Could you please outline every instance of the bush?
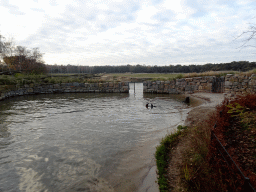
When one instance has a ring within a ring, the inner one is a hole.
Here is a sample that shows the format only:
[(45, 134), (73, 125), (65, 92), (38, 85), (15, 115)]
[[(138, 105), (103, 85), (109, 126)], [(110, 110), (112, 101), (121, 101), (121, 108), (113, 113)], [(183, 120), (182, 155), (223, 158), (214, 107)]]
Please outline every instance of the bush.
[(178, 74), (176, 78), (179, 79), (184, 78), (184, 75), (183, 74), (179, 74), (179, 76)]
[(177, 128), (179, 131), (187, 129), (187, 126), (185, 126), (179, 125)]
[[(217, 106), (215, 113), (210, 116), (209, 120), (196, 127), (192, 128), (188, 130), (191, 141), (191, 145), (184, 155), (183, 161), (183, 165), (181, 169), (182, 179), (184, 185), (187, 191), (242, 191), (244, 180), (240, 175), (236, 173), (235, 168), (230, 168), (220, 154), (217, 148), (217, 141), (209, 139), (211, 135), (210, 128), (212, 130), (227, 150), (246, 177), (249, 177), (252, 185), (256, 186), (256, 175), (255, 177), (256, 168), (255, 164), (256, 160), (256, 156), (252, 155), (256, 153), (256, 148), (254, 141), (256, 134), (256, 95), (248, 95), (244, 96), (241, 96), (234, 100), (230, 101), (226, 98), (221, 105)], [(252, 146), (254, 144), (254, 148), (252, 147), (248, 152), (248, 146)], [(215, 124), (216, 122), (216, 128), (213, 128)]]

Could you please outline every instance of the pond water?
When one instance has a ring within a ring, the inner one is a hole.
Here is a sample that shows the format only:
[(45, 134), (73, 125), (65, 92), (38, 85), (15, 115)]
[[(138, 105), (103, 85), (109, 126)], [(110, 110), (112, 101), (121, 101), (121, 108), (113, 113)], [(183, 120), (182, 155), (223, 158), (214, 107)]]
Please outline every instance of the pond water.
[[(135, 94), (133, 89), (134, 84), (130, 84), (130, 94), (98, 94), (94, 93), (58, 94), (35, 95), (13, 98), (0, 102), (0, 191), (114, 191), (117, 187), (117, 177), (119, 187), (124, 183), (128, 185), (134, 185), (124, 180), (130, 171), (123, 162), (132, 151), (140, 146), (145, 146), (148, 142), (157, 139), (157, 144), (165, 134), (174, 130), (184, 120), (187, 106), (181, 102), (184, 96), (179, 96), (143, 94), (143, 83), (136, 83)], [(157, 107), (147, 109), (145, 106), (147, 102), (152, 103)], [(149, 165), (154, 161), (151, 153)], [(138, 162), (144, 157), (136, 157)]]

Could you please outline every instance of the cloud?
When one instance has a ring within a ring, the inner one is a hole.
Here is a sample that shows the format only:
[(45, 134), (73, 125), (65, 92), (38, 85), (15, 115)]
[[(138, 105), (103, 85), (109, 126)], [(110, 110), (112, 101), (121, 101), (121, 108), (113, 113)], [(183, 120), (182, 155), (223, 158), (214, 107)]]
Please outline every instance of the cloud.
[(159, 11), (156, 15), (155, 14), (153, 18), (159, 21), (160, 22), (169, 22), (174, 20), (175, 14), (174, 15), (173, 11), (169, 10), (165, 10), (160, 12)]
[(41, 51), (45, 53), (44, 58), (47, 63), (94, 65), (136, 64), (141, 63), (153, 65), (168, 65), (172, 63), (206, 62), (226, 62), (235, 60), (235, 58), (245, 60), (252, 60), (256, 58), (251, 48), (241, 52), (236, 49), (241, 44), (233, 39), (247, 29), (256, 12), (255, 5), (252, 0), (236, 0), (232, 1), (212, 0), (179, 0), (175, 1), (159, 0), (146, 1), (124, 0), (109, 1), (95, 0), (90, 1), (76, 0), (71, 1), (65, 0), (52, 0), (37, 1), (29, 0), (25, 5), (22, 1), (14, 0), (1, 0), (0, 17), (7, 17), (8, 20), (1, 21), (0, 29), (4, 36), (10, 33), (17, 39), (17, 44), (29, 47), (40, 47)]
[(0, 5), (7, 9), (8, 9), (9, 13), (15, 15), (24, 15), (25, 13), (21, 11), (20, 10), (18, 6), (11, 4), (10, 4), (8, 0), (2, 0), (0, 3)]

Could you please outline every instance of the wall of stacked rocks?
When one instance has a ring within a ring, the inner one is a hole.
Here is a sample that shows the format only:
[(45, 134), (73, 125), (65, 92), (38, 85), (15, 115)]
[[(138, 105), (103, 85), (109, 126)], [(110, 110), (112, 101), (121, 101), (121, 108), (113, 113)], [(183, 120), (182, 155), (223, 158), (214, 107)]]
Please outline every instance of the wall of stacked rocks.
[[(205, 92), (213, 92), (215, 91), (216, 83), (224, 84), (224, 82), (225, 78), (223, 77), (207, 76), (202, 77), (184, 78), (170, 81), (153, 81), (155, 82), (147, 81), (143, 82), (143, 91), (146, 93), (161, 93), (178, 94), (184, 93)], [(220, 92), (222, 91), (217, 91)]]
[[(256, 74), (249, 75), (239, 74), (234, 75), (232, 74), (228, 74), (224, 77), (208, 76), (200, 77), (186, 78), (178, 79), (170, 81), (143, 81), (143, 93), (163, 93), (172, 94), (195, 93), (195, 92), (224, 93), (228, 97), (234, 97), (238, 95), (249, 93), (256, 93)], [(26, 84), (22, 86), (17, 85), (12, 87), (12, 88), (0, 93), (0, 101), (10, 97), (22, 95), (37, 94), (60, 93), (129, 93), (129, 82), (127, 81), (125, 82), (117, 82), (95, 83), (72, 83), (50, 84), (44, 84), (40, 85), (32, 84)]]
[(50, 84), (44, 84), (40, 85), (32, 84), (28, 85), (26, 84), (22, 86), (14, 86), (10, 89), (0, 93), (0, 100), (3, 100), (9, 97), (25, 95), (34, 94), (39, 94), (60, 93), (129, 93), (129, 82), (107, 82), (105, 83), (72, 83)]
[(256, 93), (256, 74), (249, 75), (243, 74), (228, 74), (224, 77), (208, 76), (200, 77), (186, 78), (178, 79), (170, 81), (153, 81), (155, 82), (147, 81), (143, 82), (143, 89), (145, 93), (160, 93), (177, 94), (186, 93), (205, 92), (220, 93), (224, 93), (228, 97), (234, 97), (238, 95), (250, 93)]
[(245, 75), (241, 74), (239, 75), (227, 74), (225, 78), (225, 84), (224, 89), (225, 87), (225, 93), (227, 97), (235, 97), (235, 96), (249, 93), (253, 93), (256, 94), (256, 74), (249, 75)]

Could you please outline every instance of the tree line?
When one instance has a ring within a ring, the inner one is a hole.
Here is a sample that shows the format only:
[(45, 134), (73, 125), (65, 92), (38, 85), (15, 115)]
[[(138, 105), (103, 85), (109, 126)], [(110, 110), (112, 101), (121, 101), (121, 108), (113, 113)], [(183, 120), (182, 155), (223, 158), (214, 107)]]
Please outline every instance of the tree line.
[(47, 73), (47, 69), (45, 64), (44, 63), (43, 59), (43, 55), (39, 50), (39, 48), (34, 48), (30, 49), (23, 46), (15, 46), (13, 40), (11, 40), (7, 41), (5, 37), (3, 37), (0, 33), (0, 65), (2, 62), (2, 72), (4, 67), (8, 69), (9, 70), (17, 71), (21, 71), (24, 73), (31, 74), (38, 74)]
[(202, 65), (180, 65), (158, 66), (149, 66), (137, 64), (138, 65), (132, 65), (126, 64), (128, 65), (112, 66), (107, 65), (105, 66), (92, 66), (66, 65), (46, 65), (48, 73), (91, 73), (95, 74), (100, 73), (187, 73), (213, 71), (240, 71), (242, 72), (251, 70), (256, 68), (256, 62), (242, 61), (234, 61), (229, 63), (223, 63), (215, 64), (209, 63)]
[(133, 65), (128, 64), (126, 65), (112, 66), (108, 65), (104, 66), (94, 66), (66, 65), (46, 65), (43, 60), (43, 54), (39, 50), (39, 48), (34, 48), (30, 49), (23, 46), (15, 46), (12, 40), (7, 41), (5, 37), (0, 34), (0, 65), (0, 70), (4, 71), (8, 70), (21, 71), (24, 73), (32, 74), (31, 73), (37, 74), (48, 73), (90, 73), (94, 74), (101, 73), (187, 73), (213, 71), (247, 71), (256, 68), (256, 62), (242, 61), (235, 61), (228, 63), (223, 63), (215, 64), (209, 63), (202, 65), (197, 65), (193, 64), (189, 65), (182, 65), (156, 66), (158, 65), (153, 66), (139, 65), (141, 64)]

